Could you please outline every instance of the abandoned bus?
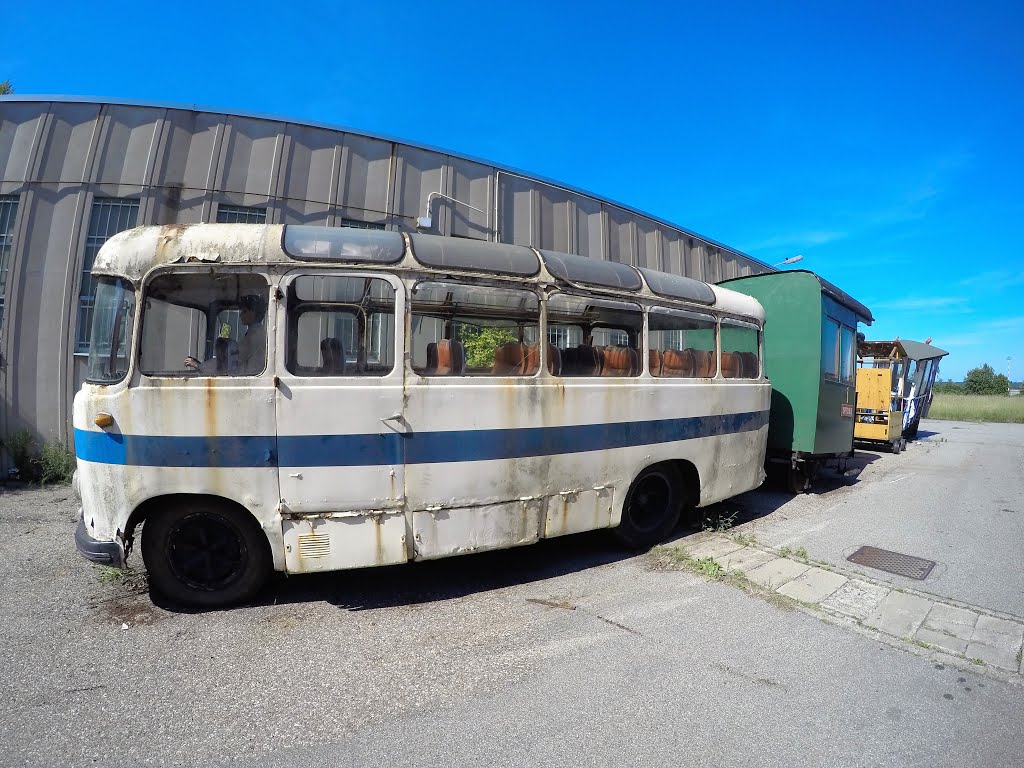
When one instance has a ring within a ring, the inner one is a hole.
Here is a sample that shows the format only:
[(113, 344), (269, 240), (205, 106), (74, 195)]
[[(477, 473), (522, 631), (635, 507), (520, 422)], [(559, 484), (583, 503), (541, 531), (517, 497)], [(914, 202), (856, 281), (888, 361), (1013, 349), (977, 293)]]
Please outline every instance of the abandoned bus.
[(322, 227), (200, 224), (139, 228), (111, 237), (95, 259), (96, 292), (87, 380), (74, 400), (76, 487), (83, 503), (75, 544), (86, 558), (123, 567), (140, 522), (143, 558), (153, 587), (178, 602), (214, 606), (250, 599), (273, 569), (291, 574), (390, 564), (521, 545), (589, 529), (612, 528), (628, 546), (646, 547), (667, 535), (686, 506), (711, 504), (761, 484), (771, 389), (761, 369), (762, 307), (750, 297), (683, 277), (525, 247), (394, 232)]

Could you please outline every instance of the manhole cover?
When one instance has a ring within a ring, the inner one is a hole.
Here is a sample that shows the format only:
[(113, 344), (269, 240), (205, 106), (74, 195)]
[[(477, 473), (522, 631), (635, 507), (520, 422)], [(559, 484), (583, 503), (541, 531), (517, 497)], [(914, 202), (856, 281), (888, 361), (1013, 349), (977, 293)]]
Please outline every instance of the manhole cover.
[(929, 560), (869, 546), (863, 546), (847, 558), (846, 560), (871, 568), (918, 580), (924, 580), (937, 563)]

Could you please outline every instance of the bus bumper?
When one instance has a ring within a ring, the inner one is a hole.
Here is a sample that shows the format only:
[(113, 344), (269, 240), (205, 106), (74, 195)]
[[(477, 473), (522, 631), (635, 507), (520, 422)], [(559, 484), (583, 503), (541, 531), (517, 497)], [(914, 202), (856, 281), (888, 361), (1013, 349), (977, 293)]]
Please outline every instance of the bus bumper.
[(84, 516), (80, 509), (80, 516), (75, 535), (75, 543), (79, 553), (89, 561), (103, 564), (118, 568), (124, 568), (125, 556), (123, 545), (120, 540), (106, 541), (98, 540), (90, 536), (84, 521)]

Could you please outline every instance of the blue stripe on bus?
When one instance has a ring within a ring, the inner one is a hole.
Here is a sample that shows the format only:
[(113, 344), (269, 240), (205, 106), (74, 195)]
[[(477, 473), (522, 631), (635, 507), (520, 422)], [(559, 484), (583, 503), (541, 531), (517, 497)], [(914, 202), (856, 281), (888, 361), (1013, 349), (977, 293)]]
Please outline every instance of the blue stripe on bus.
[(556, 427), (428, 432), (400, 435), (396, 433), (344, 435), (172, 437), (116, 434), (75, 429), (76, 455), (89, 462), (123, 465), (182, 467), (287, 467), (396, 465), (405, 464), (427, 464), (521, 458), (593, 451), (678, 441), (759, 430), (768, 423), (768, 411), (724, 415)]

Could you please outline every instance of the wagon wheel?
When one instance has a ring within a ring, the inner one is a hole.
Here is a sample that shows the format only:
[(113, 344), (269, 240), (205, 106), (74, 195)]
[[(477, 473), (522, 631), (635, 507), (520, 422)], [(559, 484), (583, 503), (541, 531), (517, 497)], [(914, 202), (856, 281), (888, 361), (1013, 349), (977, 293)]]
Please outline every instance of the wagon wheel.
[(789, 491), (796, 495), (804, 493), (811, 487), (810, 478), (803, 466), (791, 466), (788, 471), (787, 476), (787, 486)]

